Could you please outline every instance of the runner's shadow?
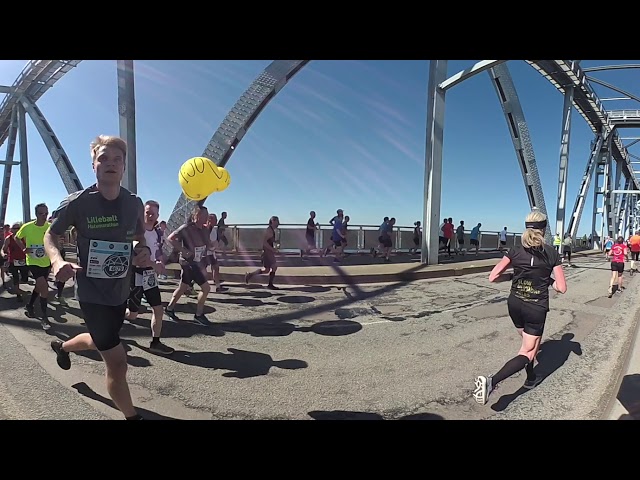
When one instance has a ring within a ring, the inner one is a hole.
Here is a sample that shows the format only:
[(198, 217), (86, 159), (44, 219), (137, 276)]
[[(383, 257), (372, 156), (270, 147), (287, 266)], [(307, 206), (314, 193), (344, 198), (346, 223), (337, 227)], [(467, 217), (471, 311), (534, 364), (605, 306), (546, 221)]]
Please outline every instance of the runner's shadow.
[[(187, 365), (216, 370), (227, 370), (222, 377), (243, 379), (267, 375), (273, 367), (284, 369), (300, 369), (309, 367), (307, 362), (296, 359), (274, 360), (270, 355), (262, 353), (228, 348), (227, 353), (217, 352), (190, 352), (177, 350), (166, 358)], [(141, 350), (151, 353), (148, 348), (136, 344)]]
[[(118, 410), (112, 400), (105, 397), (92, 390), (85, 382), (80, 382), (73, 385), (72, 386), (78, 393), (88, 398), (102, 403), (116, 410)], [(162, 415), (139, 407), (135, 407), (137, 412), (146, 420), (178, 420), (178, 419)]]
[[(541, 346), (537, 356), (538, 363), (534, 368), (535, 375), (542, 377), (540, 384), (548, 377), (561, 367), (568, 359), (571, 352), (581, 357), (582, 351), (580, 343), (571, 341), (574, 337), (574, 333), (566, 333), (558, 340), (546, 340)], [(506, 409), (508, 405), (521, 395), (529, 390), (521, 386), (517, 391), (511, 394), (504, 395), (490, 407), (495, 411), (502, 411)]]

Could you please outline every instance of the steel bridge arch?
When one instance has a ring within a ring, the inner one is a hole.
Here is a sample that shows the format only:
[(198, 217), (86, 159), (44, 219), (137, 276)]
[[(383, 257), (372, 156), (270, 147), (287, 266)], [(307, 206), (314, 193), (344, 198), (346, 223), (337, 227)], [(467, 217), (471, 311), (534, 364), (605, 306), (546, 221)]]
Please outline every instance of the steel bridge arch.
[[(209, 158), (222, 168), (226, 165), (237, 146), (261, 112), (275, 96), (310, 60), (275, 60), (255, 79), (237, 101), (212, 137), (205, 149), (202, 156)], [(528, 130), (517, 94), (504, 60), (484, 60), (448, 79), (439, 87), (446, 90), (481, 72), (488, 70), (501, 103), (523, 175), (526, 193), (532, 207), (540, 208), (546, 215), (546, 207)], [(194, 202), (181, 193), (167, 222), (168, 229), (173, 232), (185, 221), (196, 204), (203, 205), (207, 198)]]

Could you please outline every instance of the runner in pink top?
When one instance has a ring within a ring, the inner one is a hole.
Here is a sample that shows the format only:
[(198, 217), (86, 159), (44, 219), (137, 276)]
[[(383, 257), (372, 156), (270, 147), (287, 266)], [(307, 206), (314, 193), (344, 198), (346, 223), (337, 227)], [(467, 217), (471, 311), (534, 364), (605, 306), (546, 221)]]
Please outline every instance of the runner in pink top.
[(623, 291), (625, 289), (622, 285), (624, 268), (625, 264), (625, 259), (628, 259), (628, 249), (624, 242), (624, 238), (620, 235), (611, 248), (610, 254), (611, 258), (611, 265), (612, 275), (608, 295), (610, 299), (615, 292), (614, 287), (616, 284), (619, 291)]

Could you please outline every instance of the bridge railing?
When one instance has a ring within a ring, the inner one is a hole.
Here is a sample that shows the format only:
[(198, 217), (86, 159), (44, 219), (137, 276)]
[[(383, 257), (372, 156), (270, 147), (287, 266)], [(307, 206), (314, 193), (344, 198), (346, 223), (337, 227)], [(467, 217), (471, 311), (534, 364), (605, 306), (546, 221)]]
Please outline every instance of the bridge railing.
[[(225, 236), (228, 241), (227, 251), (242, 252), (252, 252), (262, 250), (262, 239), (266, 228), (265, 224), (228, 224)], [(347, 244), (345, 251), (352, 253), (368, 252), (370, 249), (378, 246), (378, 235), (379, 225), (359, 225), (349, 224), (347, 231)], [(276, 231), (276, 242), (279, 246), (280, 251), (294, 253), (307, 248), (306, 233), (306, 224), (281, 224)], [(413, 239), (413, 227), (403, 226), (395, 226), (392, 235), (393, 251), (407, 251), (415, 246)], [(331, 245), (331, 235), (333, 227), (328, 224), (320, 224), (315, 232), (315, 242), (316, 248), (321, 249)], [(499, 231), (485, 231), (480, 233), (479, 240), (480, 248), (484, 250), (493, 250), (499, 246)], [(521, 233), (507, 232), (507, 247), (520, 245)], [(465, 231), (465, 247), (470, 249), (470, 231)]]

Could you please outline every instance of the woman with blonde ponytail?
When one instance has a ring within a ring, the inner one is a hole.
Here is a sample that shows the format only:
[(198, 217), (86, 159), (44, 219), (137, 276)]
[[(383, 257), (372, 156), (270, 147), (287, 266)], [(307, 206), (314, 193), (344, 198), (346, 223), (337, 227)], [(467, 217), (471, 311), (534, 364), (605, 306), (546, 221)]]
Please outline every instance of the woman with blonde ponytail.
[[(529, 389), (535, 387), (542, 379), (536, 376), (533, 369), (533, 363), (539, 349), (549, 306), (548, 286), (560, 293), (565, 293), (567, 288), (560, 256), (557, 250), (552, 246), (545, 244), (544, 234), (547, 227), (547, 216), (538, 210), (533, 210), (525, 219), (525, 230), (522, 236), (522, 245), (513, 247), (494, 268), (488, 277), (490, 282), (512, 281), (511, 291), (507, 303), (509, 315), (522, 338), (521, 347), (516, 357), (512, 358), (493, 376), (478, 376), (475, 382), (474, 399), (481, 404), (486, 404), (489, 396), (498, 383), (526, 368), (527, 378), (523, 387)], [(514, 269), (512, 274), (503, 274), (510, 265)]]

